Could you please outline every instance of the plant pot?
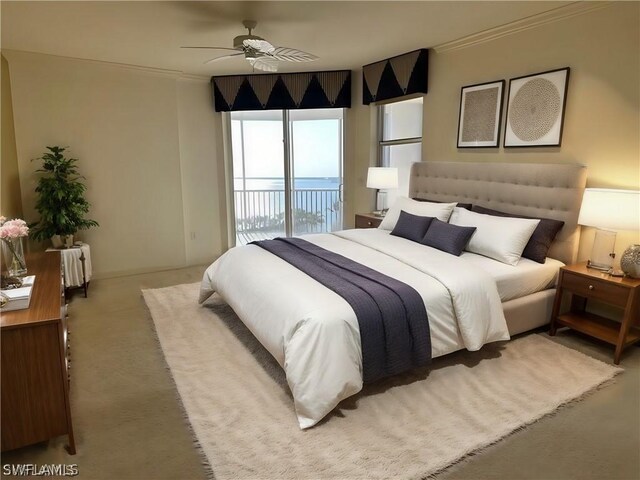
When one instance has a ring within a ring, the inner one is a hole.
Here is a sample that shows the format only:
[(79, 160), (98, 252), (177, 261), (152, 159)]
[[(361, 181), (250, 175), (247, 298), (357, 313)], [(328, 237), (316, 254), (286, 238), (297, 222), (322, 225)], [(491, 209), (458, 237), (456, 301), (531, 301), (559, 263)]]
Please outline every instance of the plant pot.
[(55, 235), (51, 237), (51, 240), (53, 247), (58, 249), (65, 248), (69, 248), (73, 246), (74, 239), (72, 235)]
[(4, 238), (1, 242), (3, 254), (8, 275), (15, 277), (26, 275), (27, 271), (23, 248), (23, 237), (16, 238)]

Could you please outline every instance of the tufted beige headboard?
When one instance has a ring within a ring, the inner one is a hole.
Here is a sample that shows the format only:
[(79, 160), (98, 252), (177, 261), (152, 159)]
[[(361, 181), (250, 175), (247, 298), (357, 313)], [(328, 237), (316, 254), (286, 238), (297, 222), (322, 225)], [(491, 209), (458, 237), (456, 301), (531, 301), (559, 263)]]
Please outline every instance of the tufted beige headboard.
[(550, 249), (549, 256), (568, 264), (576, 261), (580, 231), (577, 221), (586, 182), (586, 167), (578, 164), (535, 164), (447, 162), (420, 162), (412, 165), (409, 192), (410, 198), (423, 198), (441, 201), (453, 201), (466, 202), (501, 211), (535, 217), (550, 218), (565, 221), (564, 225)]

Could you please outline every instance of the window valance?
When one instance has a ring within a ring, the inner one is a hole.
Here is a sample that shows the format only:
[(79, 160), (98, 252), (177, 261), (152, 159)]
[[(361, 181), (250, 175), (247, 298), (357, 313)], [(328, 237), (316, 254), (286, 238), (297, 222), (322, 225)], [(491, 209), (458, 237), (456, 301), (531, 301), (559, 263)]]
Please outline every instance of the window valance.
[(239, 75), (211, 77), (214, 100), (215, 111), (302, 109), (335, 108), (349, 108), (351, 104), (351, 70), (341, 70), (340, 71)]
[(420, 49), (367, 65), (363, 66), (363, 104), (367, 105), (373, 102), (395, 98), (417, 93), (428, 93), (428, 49)]

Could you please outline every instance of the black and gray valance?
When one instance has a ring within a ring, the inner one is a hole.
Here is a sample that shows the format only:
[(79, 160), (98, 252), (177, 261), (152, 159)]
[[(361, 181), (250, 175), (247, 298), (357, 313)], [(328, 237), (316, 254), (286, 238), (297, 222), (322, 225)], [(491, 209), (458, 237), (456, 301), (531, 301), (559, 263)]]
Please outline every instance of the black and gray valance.
[(428, 81), (428, 49), (420, 49), (367, 65), (363, 66), (363, 102), (366, 106), (372, 102), (380, 101), (417, 93), (427, 93)]
[(262, 110), (336, 108), (347, 108), (351, 106), (351, 71), (347, 70), (314, 72), (242, 75), (212, 77), (211, 82), (213, 90), (215, 111)]

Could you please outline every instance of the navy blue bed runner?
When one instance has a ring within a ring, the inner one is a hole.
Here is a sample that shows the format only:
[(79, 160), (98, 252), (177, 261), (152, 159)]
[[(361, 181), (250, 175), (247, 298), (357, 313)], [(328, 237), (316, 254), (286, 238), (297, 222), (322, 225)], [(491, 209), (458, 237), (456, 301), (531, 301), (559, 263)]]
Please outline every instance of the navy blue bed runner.
[(431, 359), (430, 331), (425, 305), (417, 291), (410, 286), (352, 260), (299, 238), (277, 238), (272, 240), (256, 241), (252, 243), (272, 253), (305, 273), (346, 300), (354, 310), (360, 329), (363, 363), (363, 380), (367, 383), (429, 363)]

